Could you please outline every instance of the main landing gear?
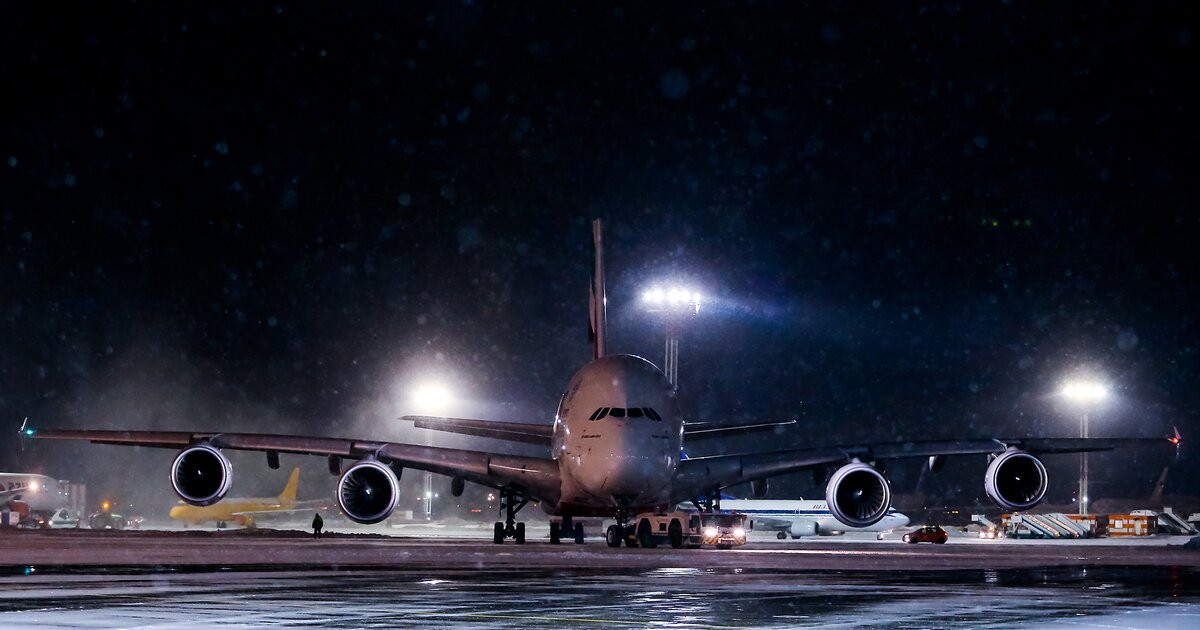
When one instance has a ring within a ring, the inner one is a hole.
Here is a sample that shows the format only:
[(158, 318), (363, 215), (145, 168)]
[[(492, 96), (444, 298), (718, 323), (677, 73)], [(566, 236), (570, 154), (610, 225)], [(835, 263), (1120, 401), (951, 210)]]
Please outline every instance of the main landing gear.
[(606, 543), (609, 547), (619, 547), (623, 541), (627, 547), (639, 547), (637, 533), (634, 527), (628, 524), (629, 518), (628, 499), (618, 499), (618, 509), (616, 519), (616, 524), (611, 525), (607, 528), (605, 537)]
[(584, 531), (582, 523), (574, 523), (571, 516), (566, 515), (562, 517), (561, 523), (557, 521), (550, 521), (550, 540), (551, 544), (560, 544), (562, 538), (564, 534), (569, 537), (573, 536), (575, 544), (584, 544)]
[(501, 489), (501, 509), (505, 511), (505, 522), (494, 522), (494, 544), (502, 544), (506, 538), (513, 538), (516, 544), (525, 544), (525, 523), (515, 521), (516, 514), (528, 503), (528, 499), (520, 495), (517, 491), (510, 489)]

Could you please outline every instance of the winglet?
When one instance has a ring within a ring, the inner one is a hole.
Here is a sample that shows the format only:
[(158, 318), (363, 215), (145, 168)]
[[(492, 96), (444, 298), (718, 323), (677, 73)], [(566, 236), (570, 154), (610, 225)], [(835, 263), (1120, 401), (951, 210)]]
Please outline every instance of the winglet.
[(32, 437), (36, 433), (36, 429), (28, 426), (28, 422), (29, 418), (26, 416), (19, 429), (19, 443), (21, 450), (23, 450), (28, 439)]

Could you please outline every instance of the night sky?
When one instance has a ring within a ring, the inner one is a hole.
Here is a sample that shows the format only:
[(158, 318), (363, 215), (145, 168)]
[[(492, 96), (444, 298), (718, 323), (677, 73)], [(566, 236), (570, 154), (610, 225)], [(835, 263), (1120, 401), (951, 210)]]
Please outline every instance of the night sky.
[[(458, 415), (549, 423), (566, 379), (591, 356), (586, 337), (592, 217), (606, 221), (610, 349), (662, 361), (663, 326), (638, 303), (650, 282), (686, 280), (711, 299), (681, 335), (681, 397), (688, 420), (799, 419), (784, 436), (697, 447), (698, 453), (897, 439), (1077, 434), (1078, 413), (1053, 395), (1066, 376), (1090, 372), (1110, 382), (1118, 399), (1091, 414), (1093, 436), (1158, 436), (1174, 426), (1200, 440), (1200, 285), (1198, 279), (1196, 4), (975, 2), (892, 7), (775, 3), (537, 8), (475, 2), (222, 6), (111, 2), (77, 6), (9, 5), (0, 22), (0, 420), (15, 429), (24, 416), (50, 427), (264, 431), (398, 440), (424, 439), (398, 421), (413, 383), (444, 378), (459, 394)], [(162, 505), (170, 501), (167, 452), (42, 442), (21, 453), (8, 437), (0, 443), (0, 470), (35, 470)], [(1146, 494), (1170, 453), (1151, 449), (1097, 457), (1094, 494)], [(963, 501), (982, 495), (983, 458), (955, 461), (921, 490)], [(268, 472), (259, 455), (235, 455), (235, 493), (278, 489), (286, 472)], [(1051, 457), (1051, 501), (1071, 501), (1076, 457)], [(1167, 492), (1199, 495), (1200, 465), (1184, 448)], [(302, 495), (324, 495), (332, 485), (321, 459), (284, 458), (313, 471)], [(897, 493), (916, 490), (917, 462), (892, 468)], [(777, 497), (816, 492), (807, 474), (776, 484)], [(504, 450), (505, 443), (439, 435), (437, 443)]]

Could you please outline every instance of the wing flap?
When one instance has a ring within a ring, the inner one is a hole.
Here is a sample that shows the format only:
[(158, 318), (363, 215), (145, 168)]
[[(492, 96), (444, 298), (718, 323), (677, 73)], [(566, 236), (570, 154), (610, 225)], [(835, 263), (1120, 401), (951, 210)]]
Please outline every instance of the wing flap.
[(684, 439), (693, 441), (699, 439), (756, 433), (781, 431), (783, 427), (796, 424), (796, 420), (792, 419), (786, 421), (758, 422), (743, 424), (723, 424), (703, 422), (699, 423), (684, 423)]
[(428, 416), (404, 416), (400, 419), (413, 422), (415, 427), (426, 429), (540, 445), (550, 446), (553, 432), (552, 425), (542, 424), (507, 422)]

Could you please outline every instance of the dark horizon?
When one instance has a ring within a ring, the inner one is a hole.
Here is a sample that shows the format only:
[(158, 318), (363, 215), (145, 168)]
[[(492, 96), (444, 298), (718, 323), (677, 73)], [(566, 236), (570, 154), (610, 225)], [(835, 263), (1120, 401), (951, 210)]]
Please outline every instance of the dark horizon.
[[(1187, 440), (1200, 428), (1196, 253), (1200, 226), (1188, 174), (1196, 172), (1194, 4), (1062, 6), (1006, 2), (918, 8), (748, 6), (540, 9), (474, 3), (352, 7), (179, 7), (116, 3), (59, 10), (32, 6), (11, 8), (0, 39), (0, 74), (8, 88), (0, 120), (0, 340), (0, 421), (63, 428), (239, 430), (416, 440), (422, 436), (397, 421), (411, 385), (428, 377), (447, 380), (480, 418), (549, 422), (566, 379), (587, 360), (587, 293), (593, 216), (606, 222), (610, 349), (662, 362), (662, 327), (638, 302), (649, 283), (683, 279), (710, 298), (681, 336), (681, 397), (689, 421), (798, 418), (784, 436), (708, 447), (726, 451), (900, 439), (1078, 434), (1078, 414), (1054, 395), (1067, 375), (1089, 371), (1111, 383), (1117, 401), (1092, 415), (1092, 436), (1166, 436), (1176, 425)], [(0, 468), (86, 479), (102, 493), (116, 493), (132, 475), (158, 485), (133, 494), (164, 499), (168, 454), (52, 442), (21, 451), (8, 439), (0, 450)], [(1096, 456), (1092, 486), (1115, 496), (1147, 494), (1169, 454), (1148, 450)], [(922, 488), (955, 499), (982, 496), (983, 459), (959, 458)], [(257, 456), (241, 455), (234, 495), (278, 486)], [(1200, 466), (1185, 448), (1168, 481), (1168, 493), (1199, 495)], [(1050, 503), (1071, 497), (1076, 457), (1051, 456)], [(296, 458), (305, 465), (306, 495), (326, 492), (322, 460)], [(918, 462), (891, 467), (898, 493), (916, 488)], [(801, 474), (773, 484), (780, 493), (812, 493), (812, 481)], [(440, 435), (438, 444), (499, 445)]]

